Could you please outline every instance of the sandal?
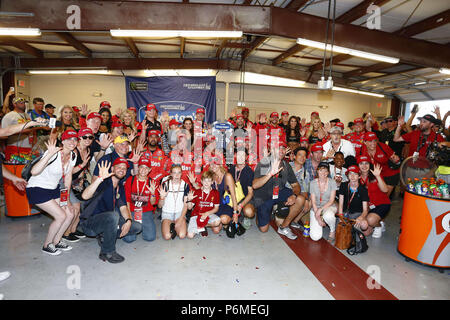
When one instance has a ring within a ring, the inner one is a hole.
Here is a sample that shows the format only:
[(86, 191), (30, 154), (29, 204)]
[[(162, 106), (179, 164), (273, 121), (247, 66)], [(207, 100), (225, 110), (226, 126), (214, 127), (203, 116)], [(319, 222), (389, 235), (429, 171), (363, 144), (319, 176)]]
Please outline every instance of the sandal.
[(335, 231), (333, 237), (328, 236), (327, 242), (328, 241), (329, 243), (333, 243), (335, 240)]

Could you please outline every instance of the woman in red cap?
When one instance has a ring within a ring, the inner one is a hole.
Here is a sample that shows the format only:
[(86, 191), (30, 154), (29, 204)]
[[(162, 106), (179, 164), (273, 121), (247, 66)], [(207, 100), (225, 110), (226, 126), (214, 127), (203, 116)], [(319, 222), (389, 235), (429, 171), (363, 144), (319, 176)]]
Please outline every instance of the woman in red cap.
[(372, 165), (369, 158), (363, 155), (358, 157), (357, 158), (357, 162), (361, 172), (360, 183), (367, 188), (370, 201), (369, 204), (369, 212), (367, 216), (368, 227), (364, 235), (369, 235), (373, 232), (372, 236), (376, 238), (381, 236), (383, 229), (383, 224), (381, 220), (385, 218), (389, 211), (391, 206), (391, 201), (387, 195), (388, 187), (381, 175), (381, 166), (378, 164)]
[[(72, 221), (74, 216), (72, 207), (69, 197), (69, 192), (71, 188), (72, 176), (72, 171), (76, 161), (76, 154), (72, 151), (76, 148), (78, 140), (78, 135), (76, 131), (69, 129), (64, 132), (61, 137), (62, 143), (62, 148), (56, 146), (56, 140), (52, 139), (46, 144), (47, 150), (39, 161), (32, 167), (31, 172), (32, 175), (28, 182), (26, 192), (29, 203), (50, 214), (54, 219), (50, 225), (42, 250), (44, 252), (51, 255), (57, 255), (61, 254), (61, 250), (66, 251), (73, 249), (60, 239)], [(60, 188), (59, 182), (62, 178), (63, 184), (62, 188)]]
[(94, 155), (92, 148), (90, 147), (94, 140), (93, 131), (89, 128), (82, 128), (78, 133), (78, 137), (79, 139), (78, 144), (74, 151), (77, 157), (72, 173), (72, 187), (70, 191), (70, 201), (74, 209), (74, 218), (71, 224), (64, 234), (63, 238), (67, 241), (72, 242), (77, 242), (86, 236), (81, 232), (76, 230), (79, 222), (79, 216), (81, 208), (82, 199), (81, 195), (84, 190), (89, 184), (87, 177), (87, 173), (89, 169), (89, 163)]

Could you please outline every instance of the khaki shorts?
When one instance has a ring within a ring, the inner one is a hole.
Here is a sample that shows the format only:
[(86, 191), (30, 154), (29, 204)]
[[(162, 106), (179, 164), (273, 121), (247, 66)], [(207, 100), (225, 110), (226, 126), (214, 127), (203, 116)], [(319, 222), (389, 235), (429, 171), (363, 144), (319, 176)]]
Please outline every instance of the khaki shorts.
[[(199, 216), (194, 216), (190, 218), (190, 219), (187, 232), (191, 234), (198, 234), (199, 232), (197, 229), (197, 217)], [(215, 224), (218, 221), (220, 221), (220, 219), (217, 215), (213, 214), (209, 215), (209, 220), (207, 226), (211, 226), (211, 224)]]

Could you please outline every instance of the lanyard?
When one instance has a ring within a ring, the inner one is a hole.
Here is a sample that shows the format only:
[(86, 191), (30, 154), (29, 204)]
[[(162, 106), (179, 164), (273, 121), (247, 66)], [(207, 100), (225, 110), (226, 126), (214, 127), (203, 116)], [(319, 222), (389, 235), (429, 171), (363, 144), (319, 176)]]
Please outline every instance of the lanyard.
[(242, 172), (245, 167), (241, 170), (240, 169), (238, 177), (237, 175), (237, 167), (235, 167), (235, 182), (238, 183), (236, 182), (240, 181), (240, 177), (242, 173)]
[(350, 185), (349, 187), (350, 182), (348, 185), (348, 197), (350, 198), (347, 204), (347, 210), (349, 210), (350, 205), (355, 195), (358, 191), (359, 190), (357, 190), (353, 192), (352, 193), (351, 198), (350, 195)]
[[(419, 143), (418, 141), (416, 152), (419, 152), (420, 148), (421, 150), (423, 146), (424, 146), (428, 139), (429, 135), (422, 135), (422, 132), (419, 137)], [(423, 136), (423, 140), (422, 138)]]
[(142, 191), (139, 191), (139, 181), (140, 180), (136, 179), (136, 187), (138, 195), (138, 196), (142, 196), (145, 190), (145, 188), (147, 185), (147, 181), (144, 181), (144, 185), (143, 186)]

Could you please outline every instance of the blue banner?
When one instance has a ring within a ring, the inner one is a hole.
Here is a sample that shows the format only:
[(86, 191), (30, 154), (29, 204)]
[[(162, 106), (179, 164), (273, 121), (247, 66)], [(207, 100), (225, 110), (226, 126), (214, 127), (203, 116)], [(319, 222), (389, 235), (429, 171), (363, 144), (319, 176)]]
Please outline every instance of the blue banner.
[(135, 106), (138, 112), (138, 121), (142, 121), (145, 117), (146, 104), (152, 103), (157, 107), (158, 115), (165, 111), (169, 112), (170, 117), (175, 119), (179, 122), (183, 121), (185, 117), (195, 118), (195, 113), (198, 108), (205, 108), (205, 121), (210, 124), (216, 120), (216, 78), (212, 76), (206, 77), (191, 77), (170, 76), (166, 77), (150, 77), (146, 78), (134, 77), (125, 77), (127, 106), (130, 107)]

